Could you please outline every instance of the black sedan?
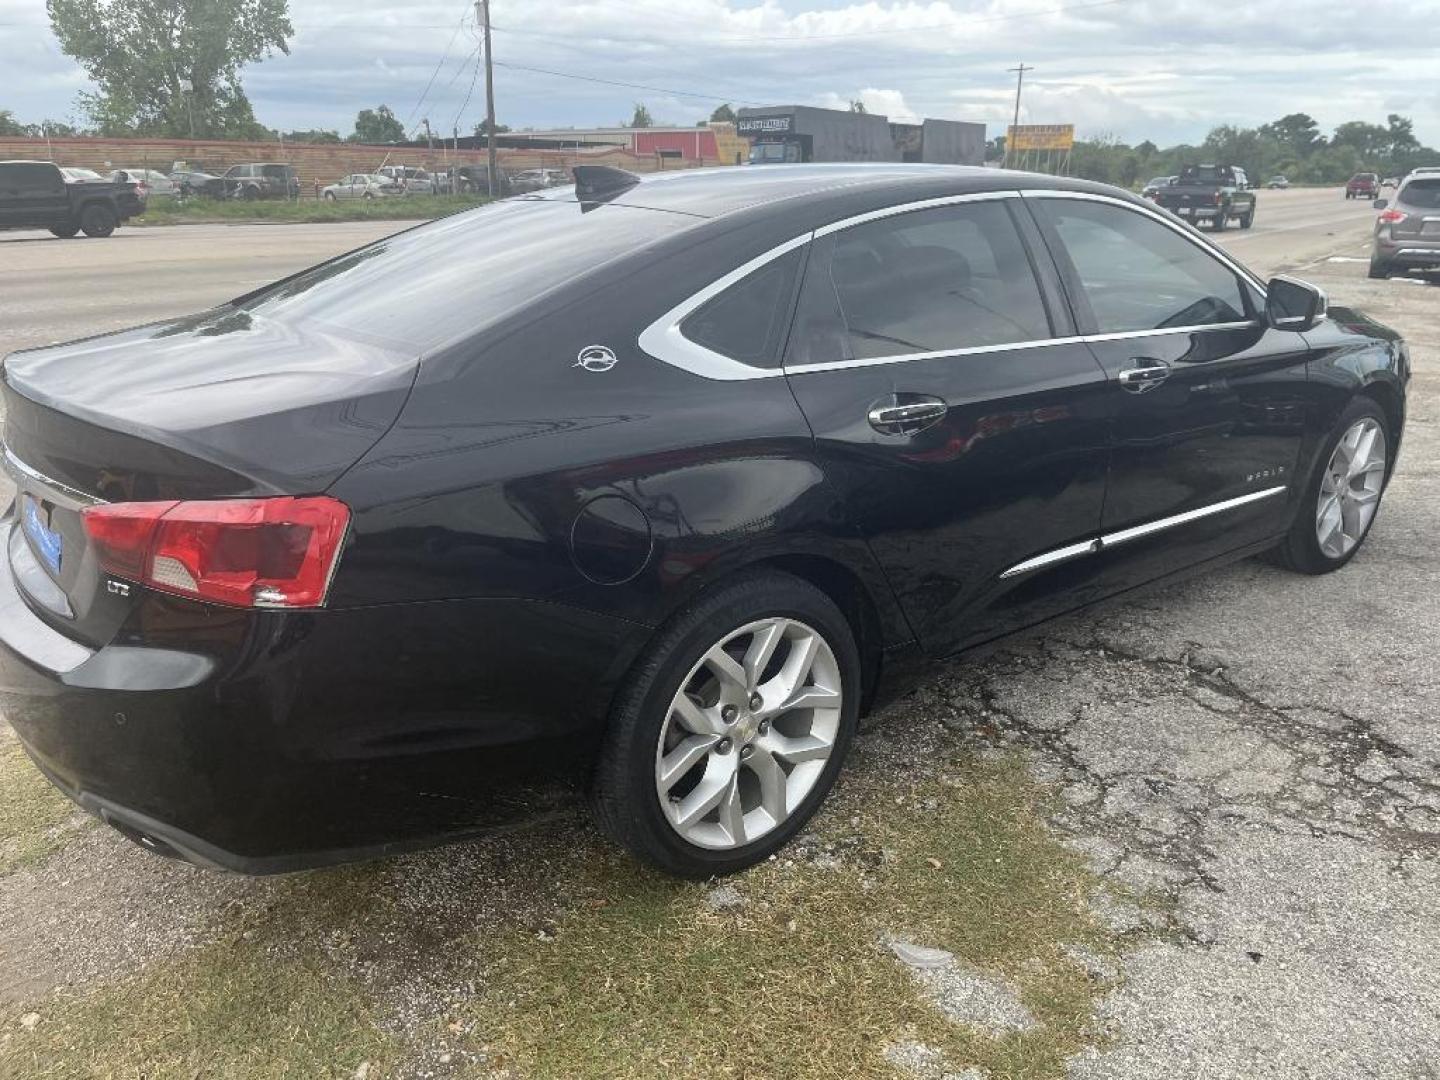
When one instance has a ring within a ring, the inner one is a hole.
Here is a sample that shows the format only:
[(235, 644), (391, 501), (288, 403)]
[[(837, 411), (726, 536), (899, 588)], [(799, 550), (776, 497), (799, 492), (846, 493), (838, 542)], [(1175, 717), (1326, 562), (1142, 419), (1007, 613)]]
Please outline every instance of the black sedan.
[(78, 802), (153, 850), (244, 872), (280, 871), (453, 838), (545, 811), (582, 784), (604, 829), (637, 854), (679, 875), (728, 873), (768, 856), (800, 829), (831, 789), (860, 715), (938, 658), (1143, 585), (1261, 552), (1306, 575), (1337, 570), (1356, 554), (1375, 516), (1401, 442), (1410, 360), (1397, 335), (1291, 278), (1264, 283), (1203, 237), (1135, 196), (1103, 185), (991, 170), (884, 165), (755, 167), (637, 177), (605, 167), (580, 167), (576, 187), (503, 201), (405, 231), (193, 317), (9, 356), (4, 369), (6, 461), (17, 485), (0, 576), (0, 705), (39, 767)]
[(225, 195), (226, 188), (225, 181), (219, 176), (195, 170), (181, 171), (170, 173), (170, 178), (181, 196), (201, 196), (220, 198)]

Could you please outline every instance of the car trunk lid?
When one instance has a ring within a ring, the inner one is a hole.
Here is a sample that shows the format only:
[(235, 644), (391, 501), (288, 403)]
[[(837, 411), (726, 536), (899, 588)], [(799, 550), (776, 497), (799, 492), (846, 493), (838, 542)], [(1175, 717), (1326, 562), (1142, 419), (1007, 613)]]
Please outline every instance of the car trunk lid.
[(107, 642), (122, 623), (132, 589), (106, 578), (93, 556), (81, 515), (91, 503), (300, 495), (322, 492), (379, 439), (398, 415), (414, 378), (418, 359), (389, 346), (268, 321), (251, 313), (225, 308), (197, 316), (70, 344), (14, 353), (4, 361), (5, 465), (18, 490), (4, 540), (13, 576), (44, 618), (92, 645)]

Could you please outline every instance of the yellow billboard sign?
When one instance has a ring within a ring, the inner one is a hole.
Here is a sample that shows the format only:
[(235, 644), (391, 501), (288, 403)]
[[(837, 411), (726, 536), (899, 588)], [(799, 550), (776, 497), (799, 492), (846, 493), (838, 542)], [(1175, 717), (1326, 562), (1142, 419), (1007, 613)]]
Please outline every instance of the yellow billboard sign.
[(1009, 153), (1024, 151), (1070, 151), (1074, 143), (1074, 124), (1055, 124), (1053, 125), (1031, 125), (1009, 126), (1006, 147)]

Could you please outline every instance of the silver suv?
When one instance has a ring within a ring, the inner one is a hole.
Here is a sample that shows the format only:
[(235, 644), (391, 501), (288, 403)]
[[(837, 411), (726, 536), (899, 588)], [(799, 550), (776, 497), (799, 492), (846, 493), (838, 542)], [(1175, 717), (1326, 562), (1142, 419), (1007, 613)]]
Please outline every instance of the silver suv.
[(1392, 199), (1377, 198), (1372, 205), (1381, 211), (1376, 221), (1369, 273), (1370, 278), (1384, 278), (1393, 272), (1405, 269), (1440, 269), (1440, 172), (1410, 174), (1401, 184)]

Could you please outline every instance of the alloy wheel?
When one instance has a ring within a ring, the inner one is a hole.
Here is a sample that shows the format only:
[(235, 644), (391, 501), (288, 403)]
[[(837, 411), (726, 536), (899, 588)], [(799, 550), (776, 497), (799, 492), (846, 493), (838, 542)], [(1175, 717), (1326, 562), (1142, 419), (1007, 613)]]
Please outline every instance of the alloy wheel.
[(1321, 551), (1329, 558), (1340, 559), (1349, 554), (1364, 537), (1376, 512), (1383, 486), (1386, 466), (1386, 435), (1379, 422), (1372, 417), (1364, 417), (1349, 427), (1337, 445), (1322, 475), (1316, 511), (1316, 533)]
[(842, 702), (841, 668), (831, 647), (816, 629), (794, 619), (773, 617), (746, 624), (712, 645), (691, 669), (670, 703), (655, 753), (656, 790), (667, 821), (684, 840), (699, 847), (716, 850), (734, 849), (753, 842), (782, 824), (806, 798), (824, 772), (839, 733)]

